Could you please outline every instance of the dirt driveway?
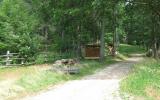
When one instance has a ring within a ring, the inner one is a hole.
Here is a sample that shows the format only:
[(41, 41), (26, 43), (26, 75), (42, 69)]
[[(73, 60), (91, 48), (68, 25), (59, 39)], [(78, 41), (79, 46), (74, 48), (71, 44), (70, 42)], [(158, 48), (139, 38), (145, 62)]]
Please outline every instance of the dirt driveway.
[(144, 58), (138, 57), (133, 57), (131, 58), (130, 58), (126, 61), (110, 65), (111, 66), (106, 66), (106, 68), (101, 70), (96, 71), (95, 74), (87, 76), (79, 80), (70, 81), (62, 85), (58, 86), (55, 88), (51, 89), (46, 92), (44, 92), (32, 97), (27, 97), (23, 100), (122, 100), (119, 93), (119, 82), (131, 71), (133, 64), (134, 64), (142, 60)]

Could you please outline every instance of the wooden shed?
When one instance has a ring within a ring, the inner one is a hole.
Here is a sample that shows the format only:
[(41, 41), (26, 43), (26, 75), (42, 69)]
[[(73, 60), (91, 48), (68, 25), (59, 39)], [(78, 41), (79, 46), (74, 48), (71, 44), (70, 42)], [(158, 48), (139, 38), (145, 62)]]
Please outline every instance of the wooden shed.
[(99, 59), (100, 57), (100, 45), (98, 44), (87, 44), (89, 45), (85, 45), (85, 59)]

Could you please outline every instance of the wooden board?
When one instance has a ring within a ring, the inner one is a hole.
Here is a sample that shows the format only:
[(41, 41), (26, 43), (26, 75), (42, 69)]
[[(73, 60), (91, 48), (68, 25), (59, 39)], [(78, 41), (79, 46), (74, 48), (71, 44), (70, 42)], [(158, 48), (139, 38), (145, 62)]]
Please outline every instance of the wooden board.
[(85, 59), (94, 59), (92, 60), (96, 59), (100, 59), (100, 57), (85, 57)]
[(85, 50), (85, 58), (91, 59), (89, 58), (94, 59), (99, 59), (100, 57), (100, 48), (98, 47), (86, 47)]

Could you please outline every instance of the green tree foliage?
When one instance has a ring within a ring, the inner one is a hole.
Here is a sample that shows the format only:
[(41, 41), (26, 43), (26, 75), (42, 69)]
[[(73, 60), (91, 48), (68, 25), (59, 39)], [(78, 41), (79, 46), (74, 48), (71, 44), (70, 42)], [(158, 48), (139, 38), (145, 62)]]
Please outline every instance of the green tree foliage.
[(0, 52), (3, 53), (7, 51), (5, 50), (9, 50), (13, 52), (19, 52), (24, 55), (31, 56), (36, 52), (39, 46), (39, 36), (37, 36), (35, 30), (37, 27), (38, 21), (36, 16), (31, 12), (30, 11), (30, 5), (21, 0), (3, 0), (0, 5), (1, 5), (0, 8)]
[[(130, 44), (142, 45), (148, 48), (153, 48), (155, 57), (157, 56), (160, 40), (159, 25), (160, 27), (160, 12), (159, 14), (160, 6), (159, 8), (160, 2), (157, 0), (86, 0), (24, 0), (1, 0), (0, 5), (0, 53), (4, 53), (8, 50), (15, 52), (19, 52), (27, 58), (32, 57), (37, 53), (44, 51), (48, 51), (51, 47), (52, 52), (65, 53), (69, 53), (73, 54), (79, 58), (82, 46), (89, 43), (95, 43), (101, 41), (101, 56), (105, 56), (104, 55), (105, 44), (113, 44), (115, 51), (117, 49), (119, 42), (126, 42)], [(48, 45), (52, 45), (49, 49)]]
[(128, 42), (130, 43), (135, 41), (137, 45), (138, 44), (143, 45), (150, 49), (151, 48), (153, 49), (154, 53), (154, 57), (156, 58), (158, 57), (158, 53), (160, 37), (159, 31), (160, 21), (160, 16), (159, 11), (160, 9), (159, 4), (160, 6), (160, 1), (158, 0), (128, 0), (127, 2), (126, 9), (126, 13), (128, 18), (126, 20), (128, 24), (125, 24), (128, 26), (126, 26), (128, 37)]

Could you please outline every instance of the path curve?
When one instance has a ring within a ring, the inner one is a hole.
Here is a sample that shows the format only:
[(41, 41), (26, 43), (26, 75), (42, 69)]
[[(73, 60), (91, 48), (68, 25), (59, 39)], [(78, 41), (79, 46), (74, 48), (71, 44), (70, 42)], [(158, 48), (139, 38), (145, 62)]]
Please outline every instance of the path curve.
[(134, 64), (142, 60), (142, 58), (140, 57), (134, 57), (130, 58), (126, 61), (110, 65), (103, 69), (99, 71), (95, 72), (95, 74), (91, 75), (85, 77), (80, 80), (76, 80), (67, 82), (66, 83), (48, 91), (44, 93), (38, 94), (37, 96), (29, 97), (28, 97), (23, 100), (122, 100), (119, 93), (119, 82), (130, 72), (133, 65)]

